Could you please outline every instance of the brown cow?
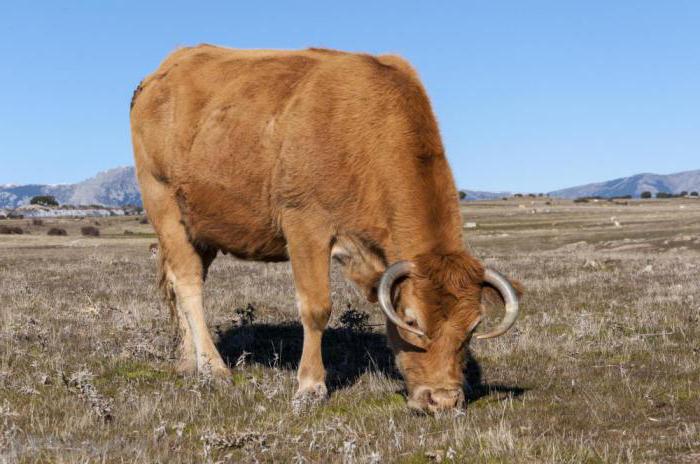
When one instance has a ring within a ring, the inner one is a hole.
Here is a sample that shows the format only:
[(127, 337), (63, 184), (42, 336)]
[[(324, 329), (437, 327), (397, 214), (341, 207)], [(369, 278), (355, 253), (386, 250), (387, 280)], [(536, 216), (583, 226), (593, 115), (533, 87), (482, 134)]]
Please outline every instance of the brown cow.
[(430, 103), (414, 69), (397, 56), (374, 56), (319, 49), (292, 51), (235, 50), (204, 45), (175, 51), (137, 88), (132, 102), (131, 125), (137, 172), (145, 207), (160, 241), (161, 281), (181, 335), (179, 368), (182, 372), (207, 371), (224, 376), (230, 375), (205, 325), (201, 293), (207, 270), (218, 250), (246, 259), (265, 261), (291, 260), (299, 311), (304, 330), (303, 352), (298, 370), (298, 396), (326, 397), (325, 372), (321, 354), (321, 337), (330, 315), (329, 272), (331, 255), (341, 263), (347, 277), (386, 312), (389, 341), (407, 385), (410, 407), (430, 411), (455, 407), (462, 402), (464, 348), (480, 320), (480, 300), (483, 286), (494, 285), (506, 300), (506, 316), (497, 329), (483, 338), (501, 335), (514, 323), (518, 299), (508, 281), (496, 272), (486, 269), (465, 249), (457, 193)]

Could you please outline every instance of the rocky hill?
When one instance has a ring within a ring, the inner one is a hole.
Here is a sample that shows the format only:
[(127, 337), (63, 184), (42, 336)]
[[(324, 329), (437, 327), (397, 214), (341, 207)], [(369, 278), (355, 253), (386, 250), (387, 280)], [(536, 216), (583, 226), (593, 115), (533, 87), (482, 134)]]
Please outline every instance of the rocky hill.
[[(0, 208), (10, 209), (28, 204), (31, 198), (38, 195), (54, 195), (61, 205), (99, 205), (108, 206), (141, 205), (141, 199), (133, 165), (112, 169), (102, 172), (91, 178), (75, 184), (55, 185), (0, 185)], [(644, 190), (653, 193), (662, 192), (678, 194), (683, 191), (700, 191), (700, 169), (665, 175), (645, 173), (598, 183), (593, 183), (549, 192), (550, 196), (565, 198), (574, 198), (590, 196), (611, 197), (631, 196), (639, 197)], [(461, 190), (465, 195), (465, 200), (482, 200), (499, 198), (512, 195), (508, 192), (492, 192)]]
[(610, 180), (605, 182), (593, 183), (549, 192), (550, 196), (565, 198), (575, 198), (591, 196), (610, 197), (617, 197), (626, 196), (639, 197), (643, 191), (648, 191), (653, 194), (660, 192), (678, 194), (684, 191), (700, 191), (700, 170), (695, 170), (666, 175), (646, 173)]
[(51, 185), (0, 185), (0, 208), (15, 208), (29, 203), (33, 196), (42, 195), (53, 195), (61, 205), (101, 205), (110, 206), (141, 205), (141, 199), (139, 189), (136, 181), (134, 167), (129, 166), (116, 168), (101, 172), (91, 178), (75, 184)]

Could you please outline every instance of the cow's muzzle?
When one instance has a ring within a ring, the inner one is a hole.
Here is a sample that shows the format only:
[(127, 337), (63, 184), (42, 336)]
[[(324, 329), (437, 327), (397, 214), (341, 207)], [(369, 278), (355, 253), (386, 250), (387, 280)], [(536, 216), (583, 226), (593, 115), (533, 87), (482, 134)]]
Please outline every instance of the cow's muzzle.
[(417, 387), (408, 398), (408, 407), (421, 412), (433, 414), (444, 411), (460, 408), (464, 405), (464, 394), (462, 389), (448, 389), (424, 387)]

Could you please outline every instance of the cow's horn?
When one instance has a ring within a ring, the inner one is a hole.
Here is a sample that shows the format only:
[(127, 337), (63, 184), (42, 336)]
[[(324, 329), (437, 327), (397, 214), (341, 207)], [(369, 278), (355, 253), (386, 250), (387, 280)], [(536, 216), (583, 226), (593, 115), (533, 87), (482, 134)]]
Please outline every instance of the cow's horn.
[(519, 309), (519, 303), (517, 293), (509, 281), (500, 273), (492, 269), (486, 268), (484, 274), (484, 280), (497, 289), (502, 296), (505, 302), (505, 316), (499, 325), (490, 332), (476, 335), (477, 339), (485, 339), (497, 337), (508, 331), (513, 325), (518, 317)]
[(392, 289), (396, 280), (410, 273), (412, 265), (409, 261), (398, 261), (386, 269), (380, 280), (378, 291), (378, 300), (381, 308), (389, 320), (397, 326), (405, 330), (421, 336), (426, 336), (423, 332), (417, 328), (411, 326), (404, 321), (396, 312), (393, 306), (392, 299)]

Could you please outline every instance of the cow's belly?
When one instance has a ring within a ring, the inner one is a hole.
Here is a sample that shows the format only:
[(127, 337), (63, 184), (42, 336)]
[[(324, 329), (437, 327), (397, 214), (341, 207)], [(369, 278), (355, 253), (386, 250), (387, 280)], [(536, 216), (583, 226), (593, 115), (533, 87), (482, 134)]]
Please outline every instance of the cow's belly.
[(280, 229), (276, 224), (274, 216), (263, 198), (265, 192), (227, 188), (215, 184), (197, 182), (196, 179), (180, 186), (177, 195), (183, 220), (191, 239), (195, 242), (218, 248), (225, 253), (229, 253), (242, 259), (266, 261), (283, 261), (288, 259), (286, 241)]

